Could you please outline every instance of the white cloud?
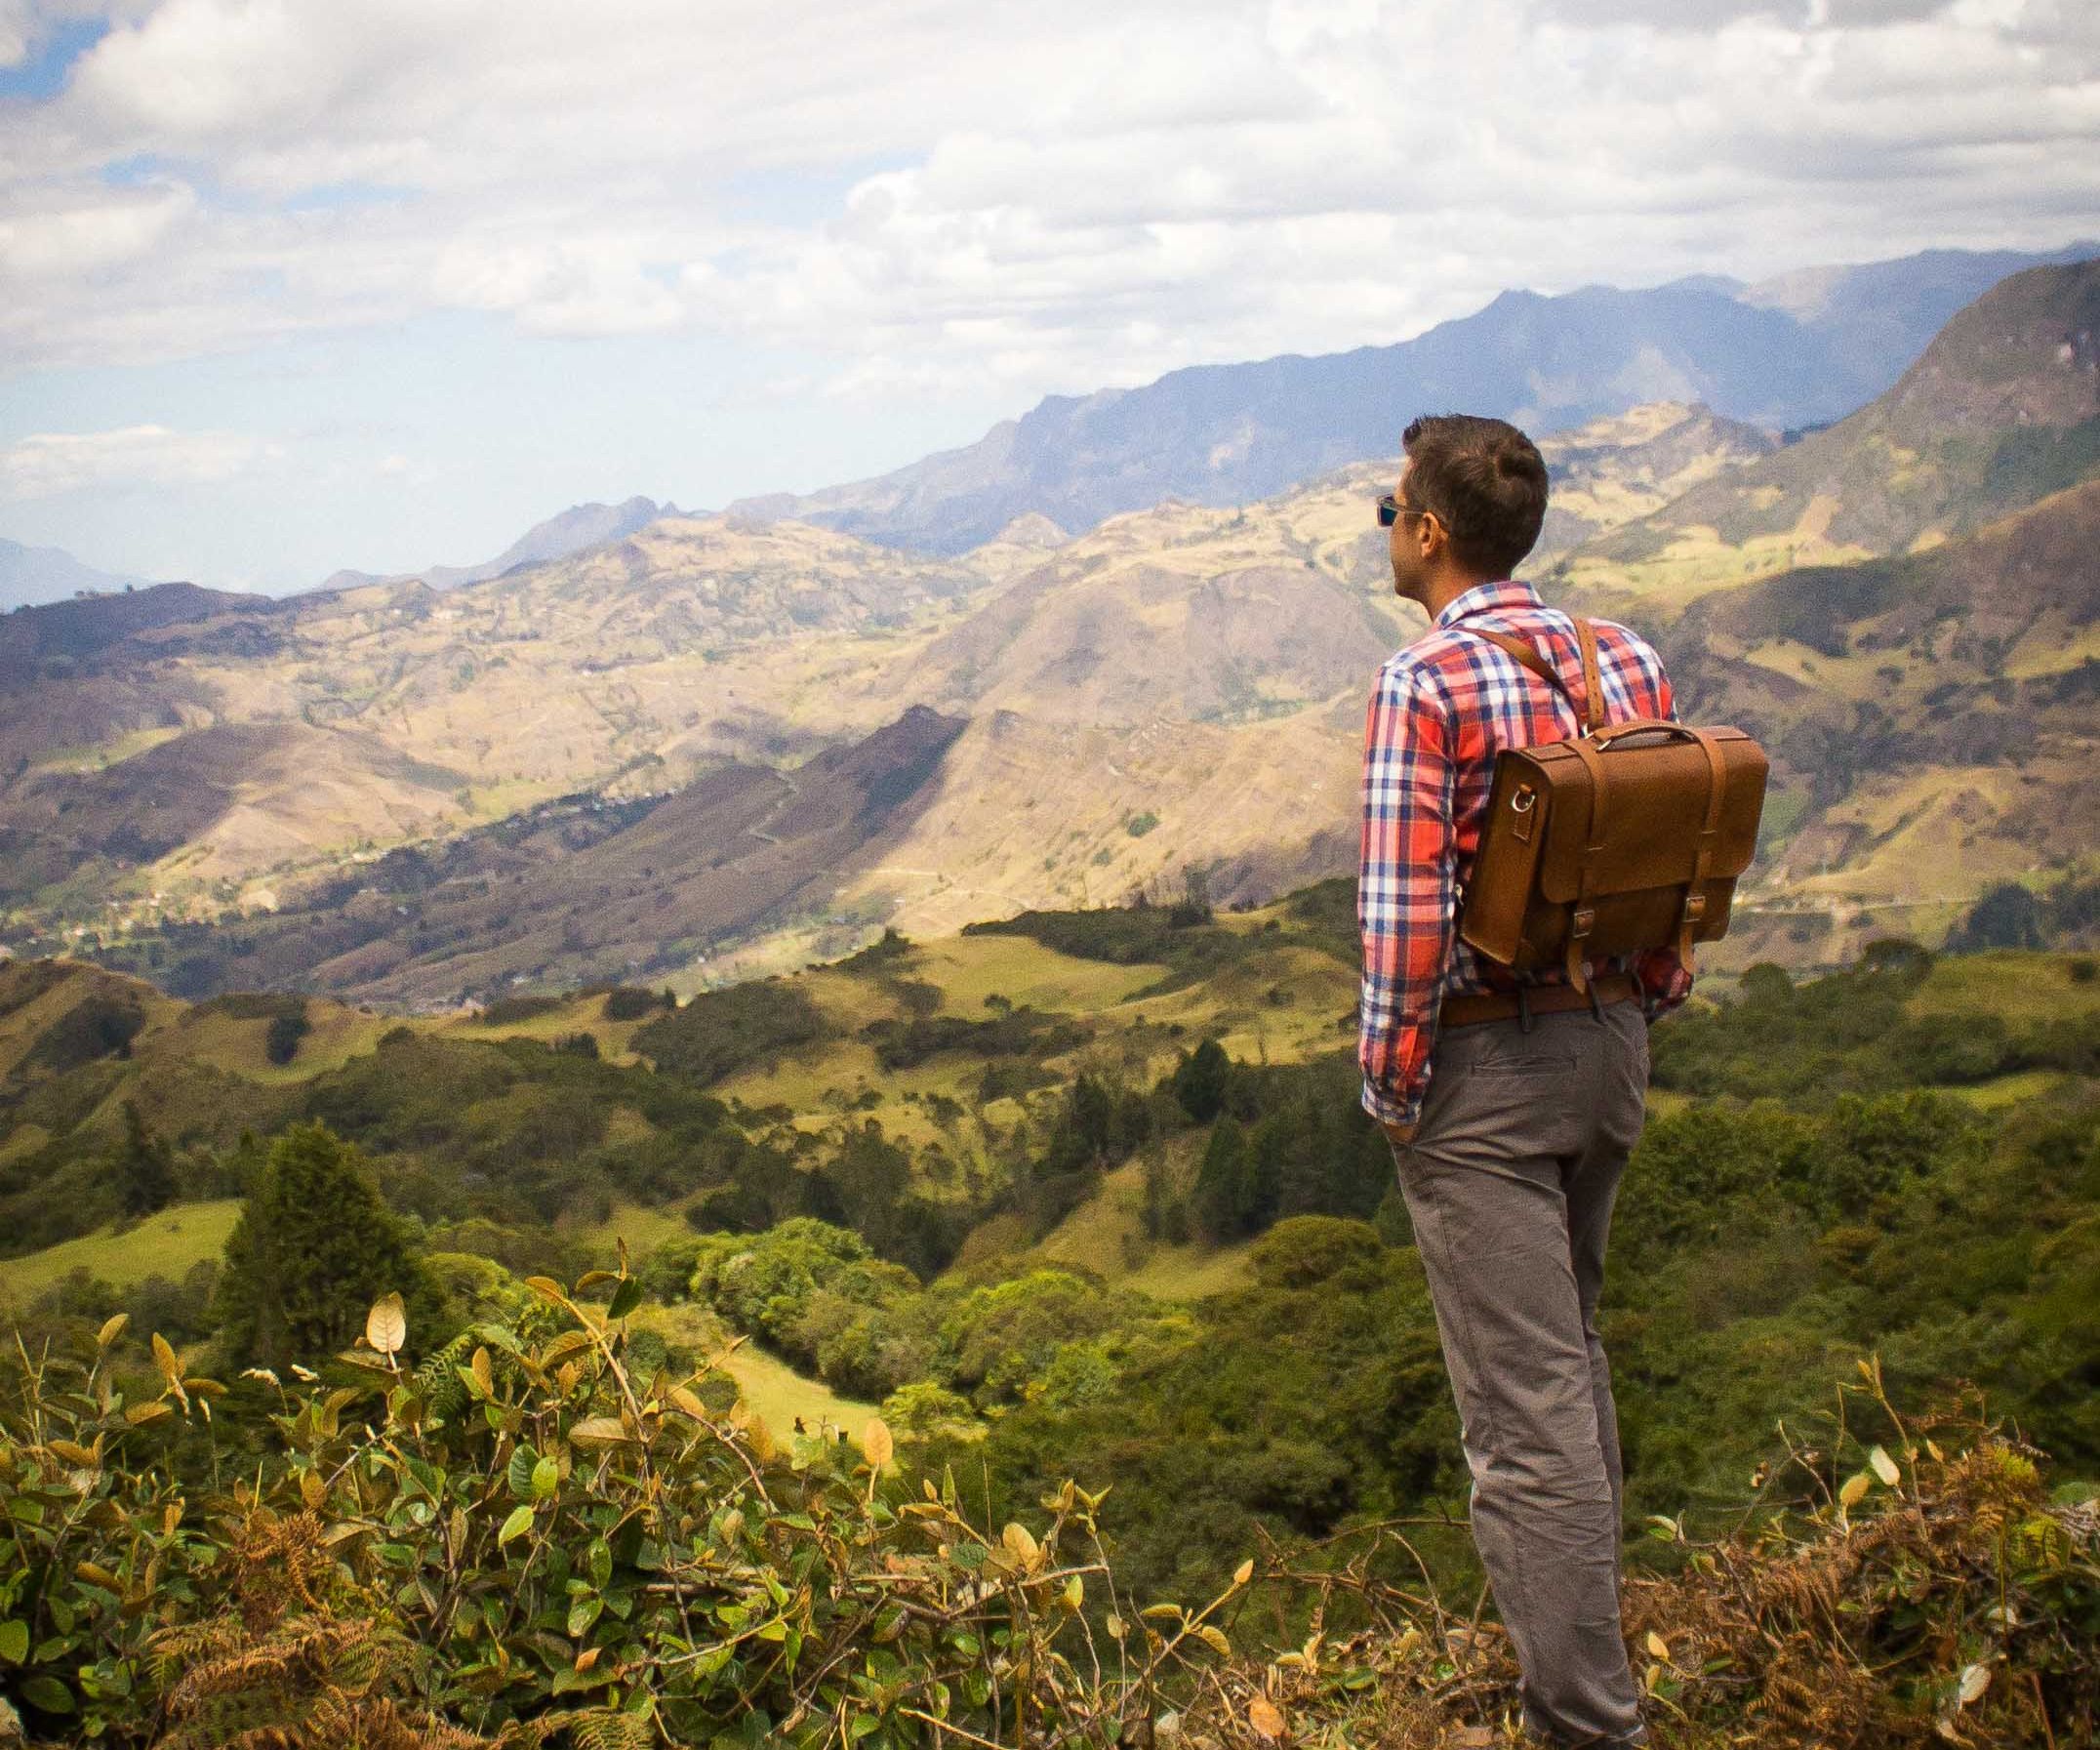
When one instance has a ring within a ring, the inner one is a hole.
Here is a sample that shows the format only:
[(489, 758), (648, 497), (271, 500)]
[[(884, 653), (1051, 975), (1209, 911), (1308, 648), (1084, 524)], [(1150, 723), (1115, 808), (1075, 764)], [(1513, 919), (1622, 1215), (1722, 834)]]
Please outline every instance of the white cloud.
[[(1080, 388), (1197, 361), (1399, 338), (1514, 284), (1641, 283), (1698, 269), (1747, 272), (1940, 245), (2041, 244), (2100, 228), (2100, 13), (2073, 0), (1071, 0), (1057, 9), (986, 6), (979, 0), (631, 0), (610, 14), (547, 0), (131, 0), (133, 15), (82, 59), (61, 98), (1, 108), (0, 349), (20, 364), (159, 359), (242, 346), (300, 329), (392, 323), (437, 309), (492, 312), (533, 337), (708, 330), (825, 360), (847, 391)], [(751, 185), (820, 190), (788, 214), (751, 209)], [(17, 0), (0, 0), (0, 36), (36, 33)]]
[(66, 282), (94, 276), (151, 256), (173, 228), (197, 210), (193, 190), (172, 183), (155, 188), (131, 191), (84, 191), (74, 200), (0, 218), (0, 286), (35, 280)]
[(145, 425), (97, 432), (30, 434), (0, 450), (0, 497), (17, 503), (83, 490), (223, 483), (242, 473), (266, 448), (254, 439), (229, 432), (178, 432), (159, 426)]
[(25, 60), (29, 51), (31, 20), (26, 0), (0, 0), (0, 66), (14, 66)]

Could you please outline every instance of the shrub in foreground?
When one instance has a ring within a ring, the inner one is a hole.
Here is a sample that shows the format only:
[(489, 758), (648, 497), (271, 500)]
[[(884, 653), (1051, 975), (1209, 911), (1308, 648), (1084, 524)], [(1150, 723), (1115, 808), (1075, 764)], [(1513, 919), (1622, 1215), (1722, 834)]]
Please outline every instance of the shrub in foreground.
[[(1312, 1545), (1268, 1545), (1206, 1606), (1129, 1608), (1096, 1535), (1097, 1497), (1064, 1484), (1032, 1526), (973, 1523), (950, 1477), (893, 1478), (890, 1431), (870, 1422), (856, 1452), (828, 1428), (781, 1448), (711, 1376), (642, 1375), (626, 1333), (640, 1282), (605, 1276), (569, 1289), (541, 1278), (517, 1325), (479, 1324), (411, 1371), (400, 1300), (382, 1299), (341, 1382), (291, 1389), (258, 1368), (235, 1389), (260, 1397), (272, 1449), (233, 1461), (214, 1444), (233, 1398), (153, 1339), (157, 1376), (126, 1377), (114, 1363), (121, 1317), (75, 1362), (16, 1353), (0, 1379), (0, 1743), (21, 1735), (130, 1746), (493, 1750), (493, 1746), (867, 1746), (1355, 1743), (1406, 1747), (1513, 1743), (1514, 1671), (1499, 1630), (1435, 1597), (1398, 1524), (1374, 1525)], [(1670, 1573), (1631, 1584), (1629, 1635), (1661, 1749), (2089, 1744), (2100, 1716), (2100, 1568), (2093, 1505), (2050, 1501), (2033, 1453), (1973, 1426), (1966, 1449), (1893, 1414), (1871, 1371), (1868, 1390), (1889, 1432), (1795, 1448), (1757, 1485), (1768, 1499), (1755, 1530), (1704, 1547), (1656, 1521)]]

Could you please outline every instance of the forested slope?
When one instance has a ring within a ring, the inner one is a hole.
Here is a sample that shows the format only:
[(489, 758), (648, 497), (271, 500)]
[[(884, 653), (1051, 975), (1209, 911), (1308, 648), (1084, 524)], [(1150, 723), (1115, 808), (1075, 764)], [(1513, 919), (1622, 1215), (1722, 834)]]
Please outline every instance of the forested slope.
[[(50, 1681), (116, 1735), (222, 1730), (220, 1701), (177, 1685), (169, 1648), (275, 1676), (243, 1702), (320, 1730), (330, 1706), (385, 1706), (464, 1730), (712, 1735), (746, 1717), (944, 1742), (907, 1704), (1018, 1744), (1017, 1718), (1184, 1711), (1190, 1731), (1251, 1733), (1252, 1700), (1410, 1743), (1500, 1718), (1509, 1674), (1491, 1638), (1444, 1641), (1415, 1558), (1457, 1618), (1473, 1609), (1463, 1468), (1425, 1288), (1383, 1142), (1353, 1106), (1350, 896), (1337, 882), (1262, 912), (1214, 916), (1203, 904), (1025, 916), (942, 942), (885, 941), (845, 962), (676, 1004), (635, 988), (517, 1001), (477, 1017), (406, 1024), (307, 998), (251, 996), (192, 1007), (78, 962), (0, 967), (0, 1188), (18, 1259), (0, 1267), (36, 1375), (8, 1385), (0, 1493), (36, 1514), (67, 1487), (114, 1501), (60, 1592), (38, 1530), (0, 1563), (0, 1616), (32, 1637), (0, 1681), (47, 1733), (67, 1729)], [(2070, 1648), (2091, 1621), (2089, 1480), (2099, 1474), (2100, 978), (2089, 959), (2028, 951), (1936, 956), (1890, 938), (1840, 974), (1801, 983), (1766, 965), (1657, 1025), (1651, 1123), (1622, 1193), (1606, 1316), (1628, 1459), (1631, 1525), (1669, 1524), (1639, 1550), (1642, 1654), (1687, 1746), (1823, 1719), (1835, 1741), (1900, 1744), (1945, 1721), (1976, 1743), (2074, 1741), (2092, 1677)], [(1141, 1692), (1122, 1689), (1140, 1603), (1223, 1597), (1224, 1652), (1192, 1630)], [(1871, 1660), (1775, 1609), (1802, 1573), (1889, 1637)], [(245, 1592), (249, 1640), (191, 1641), (257, 1563), (311, 1563), (307, 1596)], [(386, 1294), (401, 1295), (415, 1379), (340, 1360)], [(1874, 1396), (1842, 1399), (1864, 1361), (1898, 1412), (1935, 1419), (1941, 1460)], [(1927, 1647), (1894, 1601), (1915, 1580), (1949, 1624)], [(2031, 1600), (2011, 1641), (1979, 1627), (2000, 1582)], [(1024, 1683), (991, 1648), (998, 1633), (1047, 1636)], [(2029, 1541), (1982, 1545), (1958, 1521), (1988, 1510)], [(662, 1608), (680, 1596), (729, 1613), (710, 1637)], [(293, 1674), (274, 1636), (311, 1634), (327, 1657)], [(928, 1616), (885, 1616), (879, 1586), (917, 1587)], [(904, 1466), (875, 1488), (839, 1433)], [(616, 1700), (636, 1724), (562, 1719), (571, 1702)], [(748, 1410), (761, 1348), (775, 1421), (761, 1433)], [(1696, 1553), (1744, 1524), (1782, 1544)], [(1959, 1459), (1988, 1422), (2024, 1444)], [(216, 1504), (148, 1536), (176, 1495)], [(189, 1235), (225, 1237), (223, 1260), (175, 1252)], [(274, 1519), (225, 1492), (259, 1475)], [(123, 1613), (155, 1560), (159, 1606)], [(302, 1408), (295, 1366), (330, 1394)], [(1875, 1499), (1831, 1500), (1856, 1475)], [(939, 1537), (909, 1529), (915, 1494)]]

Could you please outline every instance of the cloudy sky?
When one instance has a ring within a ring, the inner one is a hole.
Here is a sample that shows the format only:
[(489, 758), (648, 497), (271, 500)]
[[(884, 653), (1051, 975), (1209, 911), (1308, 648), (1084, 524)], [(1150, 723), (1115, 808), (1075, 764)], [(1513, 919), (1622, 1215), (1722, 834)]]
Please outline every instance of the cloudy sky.
[(1643, 285), (1705, 270), (1744, 276), (1941, 246), (2052, 246), (2100, 232), (2100, 8), (2081, 0), (0, 0), (0, 537), (64, 548), (101, 568), (283, 590), (345, 565), (379, 571), (481, 559), (567, 504), (642, 493), (693, 507), (862, 476), (972, 438), (1045, 393), (1146, 381), (1178, 365), (1400, 340), (1514, 286)]

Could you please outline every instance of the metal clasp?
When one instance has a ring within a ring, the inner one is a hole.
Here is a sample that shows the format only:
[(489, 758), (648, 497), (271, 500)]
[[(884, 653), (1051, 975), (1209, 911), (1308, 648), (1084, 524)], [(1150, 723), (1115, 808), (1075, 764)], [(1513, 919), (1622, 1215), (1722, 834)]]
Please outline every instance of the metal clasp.
[(1536, 806), (1539, 798), (1536, 790), (1527, 784), (1519, 784), (1511, 798), (1510, 804), (1513, 817), (1512, 834), (1516, 842), (1528, 844), (1537, 826)]

